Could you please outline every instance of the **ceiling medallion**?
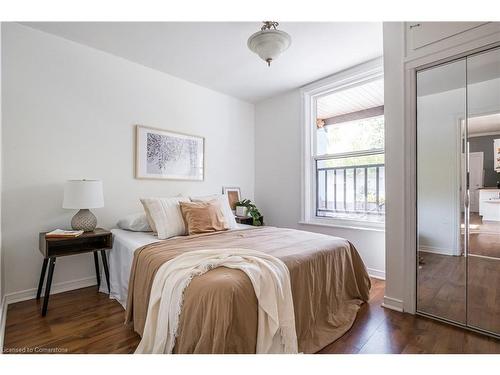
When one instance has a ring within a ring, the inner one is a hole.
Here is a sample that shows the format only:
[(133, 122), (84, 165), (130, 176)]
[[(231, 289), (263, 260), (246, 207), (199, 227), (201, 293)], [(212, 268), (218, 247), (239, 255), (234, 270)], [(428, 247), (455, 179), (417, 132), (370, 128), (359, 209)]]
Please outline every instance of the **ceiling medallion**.
[(272, 21), (264, 21), (261, 30), (251, 35), (248, 40), (247, 44), (249, 49), (265, 61), (267, 62), (268, 66), (290, 46), (291, 42), (291, 38), (289, 34), (281, 30), (277, 30), (278, 22)]

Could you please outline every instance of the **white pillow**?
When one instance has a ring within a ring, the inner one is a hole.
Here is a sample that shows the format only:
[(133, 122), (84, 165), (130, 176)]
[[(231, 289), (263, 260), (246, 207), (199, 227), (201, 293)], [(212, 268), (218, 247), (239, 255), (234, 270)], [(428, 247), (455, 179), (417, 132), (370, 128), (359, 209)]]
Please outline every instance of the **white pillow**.
[(152, 230), (147, 220), (146, 214), (143, 212), (139, 212), (141, 213), (136, 213), (128, 215), (122, 218), (117, 222), (117, 226), (122, 229), (131, 231), (142, 232), (151, 232)]
[(180, 208), (179, 202), (189, 202), (189, 198), (179, 197), (173, 197), (171, 198), (144, 198), (140, 200), (145, 210), (146, 216), (151, 219), (150, 225), (154, 231), (156, 231), (159, 239), (167, 239), (175, 236), (186, 235), (186, 229)]
[(214, 195), (198, 197), (190, 197), (191, 201), (196, 202), (204, 202), (212, 200), (218, 200), (221, 206), (223, 214), (230, 229), (238, 228), (235, 218), (234, 214), (230, 207), (227, 195), (223, 194), (216, 194)]

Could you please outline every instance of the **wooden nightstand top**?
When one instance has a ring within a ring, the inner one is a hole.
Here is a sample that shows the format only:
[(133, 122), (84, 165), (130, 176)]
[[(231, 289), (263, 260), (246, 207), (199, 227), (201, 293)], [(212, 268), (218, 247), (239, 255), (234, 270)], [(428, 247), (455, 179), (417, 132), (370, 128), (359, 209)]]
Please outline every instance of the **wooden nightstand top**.
[(253, 223), (253, 218), (249, 216), (244, 217), (242, 216), (235, 216), (235, 219), (237, 223), (242, 224), (252, 225)]
[(80, 236), (72, 238), (45, 238), (46, 231), (39, 234), (39, 250), (45, 258), (64, 256), (90, 252), (97, 250), (112, 249), (112, 233), (109, 231), (102, 228), (97, 228), (91, 232), (85, 232)]
[[(235, 216), (235, 218), (236, 222), (240, 224), (253, 225), (253, 218), (250, 216), (244, 216), (246, 217), (239, 216)], [(261, 221), (261, 225), (264, 225), (264, 218), (262, 215), (260, 219)]]

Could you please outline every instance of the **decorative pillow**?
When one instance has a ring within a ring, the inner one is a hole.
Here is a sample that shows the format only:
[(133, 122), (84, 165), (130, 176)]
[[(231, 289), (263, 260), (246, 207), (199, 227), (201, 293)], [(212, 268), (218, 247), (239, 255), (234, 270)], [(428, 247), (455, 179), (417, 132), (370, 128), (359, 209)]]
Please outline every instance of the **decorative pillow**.
[[(144, 207), (144, 203), (143, 206), (145, 214), (147, 220), (149, 225), (154, 233), (157, 234), (157, 230), (154, 221), (151, 216), (148, 209), (146, 209), (145, 205)], [(142, 204), (142, 201), (141, 202)]]
[(117, 226), (122, 229), (131, 231), (144, 232), (151, 232), (152, 229), (148, 222), (145, 212), (136, 213), (128, 215), (122, 218), (117, 222)]
[(229, 228), (224, 217), (219, 200), (211, 200), (213, 201), (201, 202), (180, 202), (180, 207), (187, 229), (189, 235), (221, 231), (228, 230)]
[(144, 198), (140, 200), (143, 205), (145, 212), (151, 227), (157, 234), (159, 239), (167, 239), (172, 237), (186, 234), (186, 229), (179, 204), (181, 202), (189, 202), (189, 198), (179, 197), (173, 197), (171, 198)]
[(190, 197), (192, 202), (205, 202), (209, 201), (218, 200), (227, 224), (230, 229), (238, 228), (235, 218), (234, 214), (230, 207), (227, 195), (223, 194), (223, 195), (214, 194), (216, 195), (205, 196), (199, 197)]

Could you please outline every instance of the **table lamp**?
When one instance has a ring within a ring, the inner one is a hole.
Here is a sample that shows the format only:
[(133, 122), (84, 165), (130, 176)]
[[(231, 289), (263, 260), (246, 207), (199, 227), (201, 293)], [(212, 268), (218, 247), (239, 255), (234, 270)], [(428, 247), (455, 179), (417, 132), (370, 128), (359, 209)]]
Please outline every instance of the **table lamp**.
[(64, 193), (63, 208), (68, 209), (80, 209), (73, 217), (71, 221), (72, 230), (82, 230), (85, 232), (93, 231), (97, 225), (97, 220), (94, 214), (88, 209), (103, 207), (104, 205), (102, 181), (98, 180), (87, 180), (70, 180), (66, 182), (64, 189)]

